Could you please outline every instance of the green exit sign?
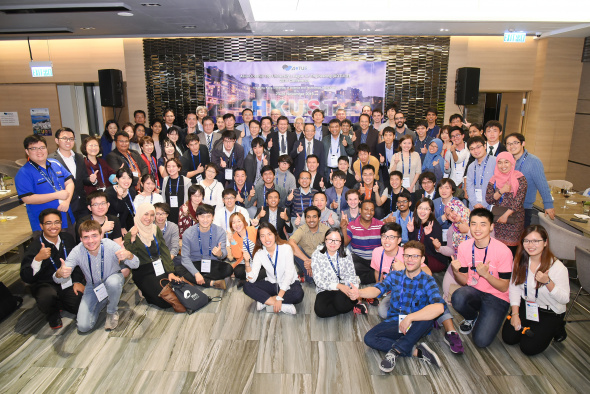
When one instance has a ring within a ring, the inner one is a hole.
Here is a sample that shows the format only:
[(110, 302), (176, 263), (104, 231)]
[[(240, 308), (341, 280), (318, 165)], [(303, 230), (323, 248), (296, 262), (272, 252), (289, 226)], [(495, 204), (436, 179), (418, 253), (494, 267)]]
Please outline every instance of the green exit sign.
[(32, 77), (53, 77), (52, 65), (52, 61), (32, 61), (29, 63), (31, 69)]

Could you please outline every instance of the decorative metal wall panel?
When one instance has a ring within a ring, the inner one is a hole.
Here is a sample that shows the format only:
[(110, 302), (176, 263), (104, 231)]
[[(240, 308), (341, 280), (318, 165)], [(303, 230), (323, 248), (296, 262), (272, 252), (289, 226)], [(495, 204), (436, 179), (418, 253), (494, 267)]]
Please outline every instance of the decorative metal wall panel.
[(386, 94), (386, 105), (395, 101), (406, 116), (409, 127), (413, 128), (416, 120), (424, 119), (426, 110), (430, 107), (436, 108), (439, 115), (437, 123), (442, 125), (445, 105), (450, 37), (391, 36), (365, 36), (361, 37), (235, 37), (172, 39), (143, 39), (149, 119), (162, 118), (164, 109), (172, 108), (177, 115), (176, 124), (183, 126), (184, 114), (205, 103), (203, 62), (214, 61), (252, 62), (257, 61), (387, 61)]

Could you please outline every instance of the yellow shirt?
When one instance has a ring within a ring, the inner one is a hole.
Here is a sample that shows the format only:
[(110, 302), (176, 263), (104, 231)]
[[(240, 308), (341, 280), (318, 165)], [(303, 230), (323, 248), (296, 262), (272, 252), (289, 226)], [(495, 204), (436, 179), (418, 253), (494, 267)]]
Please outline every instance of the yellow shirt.
[[(375, 180), (379, 180), (379, 175), (380, 163), (378, 159), (371, 155), (370, 154), (368, 164), (372, 165), (374, 167), (375, 171)], [(360, 164), (360, 159), (357, 159), (353, 164), (353, 169), (354, 173), (360, 177), (362, 176), (361, 167), (364, 166)]]

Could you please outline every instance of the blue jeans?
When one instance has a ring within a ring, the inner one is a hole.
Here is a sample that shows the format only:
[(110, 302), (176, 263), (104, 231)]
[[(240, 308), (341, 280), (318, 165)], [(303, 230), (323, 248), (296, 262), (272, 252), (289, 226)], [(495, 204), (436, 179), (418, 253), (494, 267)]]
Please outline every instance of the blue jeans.
[(117, 312), (119, 300), (121, 295), (124, 282), (123, 274), (119, 272), (111, 275), (103, 281), (107, 291), (108, 297), (99, 302), (95, 293), (92, 282), (87, 282), (78, 311), (77, 318), (77, 326), (79, 331), (84, 333), (92, 330), (98, 318), (100, 312), (106, 305), (108, 314), (112, 314)]
[(417, 321), (413, 322), (410, 328), (405, 335), (399, 332), (398, 319), (381, 322), (366, 333), (364, 340), (365, 344), (370, 347), (386, 353), (393, 348), (402, 356), (411, 358), (415, 344), (433, 328), (433, 320), (421, 321)]
[(473, 320), (477, 319), (472, 332), (473, 343), (480, 348), (484, 348), (490, 345), (499, 331), (509, 309), (509, 303), (491, 294), (480, 291), (470, 286), (463, 286), (454, 292), (451, 299), (453, 307), (467, 320)]
[[(388, 295), (381, 299), (378, 308), (378, 314), (382, 319), (386, 319), (390, 305), (391, 301), (391, 294)], [(436, 320), (442, 327), (442, 323), (447, 320), (453, 318), (448, 308), (445, 303), (444, 310), (443, 314), (436, 319)]]
[[(308, 275), (304, 265), (304, 261), (299, 258), (300, 257), (294, 256), (294, 261), (304, 274), (306, 283), (314, 284), (313, 278)], [(301, 252), (306, 256), (309, 257), (306, 252), (302, 249), (300, 247)]]

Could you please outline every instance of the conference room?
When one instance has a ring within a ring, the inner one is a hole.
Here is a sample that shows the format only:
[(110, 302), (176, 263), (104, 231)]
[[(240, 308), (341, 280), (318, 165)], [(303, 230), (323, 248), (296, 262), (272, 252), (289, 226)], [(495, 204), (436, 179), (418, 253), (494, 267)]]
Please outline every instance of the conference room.
[[(407, 392), (584, 392), (589, 383), (590, 198), (588, 130), (590, 126), (590, 3), (572, 0), (557, 6), (544, 0), (415, 3), (289, 0), (70, 2), (5, 0), (0, 9), (0, 392), (142, 392)], [(488, 314), (489, 297), (500, 307)]]

